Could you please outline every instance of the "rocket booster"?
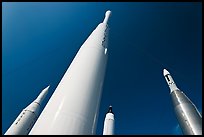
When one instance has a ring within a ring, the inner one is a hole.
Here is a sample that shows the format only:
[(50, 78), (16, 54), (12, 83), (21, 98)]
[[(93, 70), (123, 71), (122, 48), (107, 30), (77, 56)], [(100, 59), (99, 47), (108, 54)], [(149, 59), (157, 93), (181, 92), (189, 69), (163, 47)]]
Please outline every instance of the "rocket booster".
[(179, 89), (178, 89), (169, 72), (165, 69), (163, 70), (163, 74), (169, 86), (171, 92), (170, 93), (172, 100), (174, 109), (178, 122), (183, 134), (186, 135), (202, 135), (202, 117), (198, 111), (196, 107), (186, 95)]
[(107, 11), (103, 22), (99, 24), (83, 44), (77, 53), (75, 57), (57, 87), (38, 119), (29, 134), (32, 135), (37, 134), (56, 135), (68, 135), (72, 134), (77, 135), (90, 135), (95, 134), (96, 127), (101, 96), (102, 89), (106, 66), (107, 59), (108, 55), (108, 48), (107, 44), (108, 38), (108, 20), (112, 11)]
[(110, 106), (105, 118), (104, 123), (103, 135), (114, 135), (114, 115), (112, 111), (112, 106)]
[(6, 132), (5, 135), (27, 135), (33, 126), (36, 121), (39, 114), (40, 108), (40, 104), (41, 106), (42, 102), (46, 96), (48, 92), (49, 86), (45, 88), (33, 102), (24, 109), (22, 111), (19, 115)]

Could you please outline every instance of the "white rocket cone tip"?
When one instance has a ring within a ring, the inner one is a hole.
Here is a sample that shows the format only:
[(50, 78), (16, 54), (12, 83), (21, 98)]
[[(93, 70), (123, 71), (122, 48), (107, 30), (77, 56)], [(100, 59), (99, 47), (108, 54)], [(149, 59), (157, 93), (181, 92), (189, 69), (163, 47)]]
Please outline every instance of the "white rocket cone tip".
[(110, 16), (111, 15), (111, 11), (109, 9), (107, 12), (106, 10), (105, 16)]
[(163, 71), (163, 75), (165, 76), (169, 74), (170, 74), (165, 68)]
[(109, 113), (113, 113), (112, 108), (112, 106), (109, 106), (108, 114)]
[(44, 89), (42, 90), (40, 94), (46, 94), (47, 93), (50, 86), (51, 85), (48, 86)]
[(45, 90), (44, 88), (36, 99), (35, 102), (38, 102), (40, 105), (41, 103), (44, 99), (48, 92), (48, 90), (50, 86), (50, 85), (45, 88)]
[(49, 84), (44, 90), (48, 90), (50, 86)]
[(106, 10), (105, 17), (103, 23), (107, 24), (109, 18), (111, 14), (111, 11), (109, 9), (107, 12)]

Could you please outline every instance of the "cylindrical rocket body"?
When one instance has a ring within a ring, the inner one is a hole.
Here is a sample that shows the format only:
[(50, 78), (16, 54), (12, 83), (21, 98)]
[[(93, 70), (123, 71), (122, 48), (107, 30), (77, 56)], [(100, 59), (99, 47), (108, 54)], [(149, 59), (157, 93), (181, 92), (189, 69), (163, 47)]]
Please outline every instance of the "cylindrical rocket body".
[(43, 89), (37, 98), (30, 104), (24, 109), (23, 110), (12, 124), (6, 132), (5, 135), (27, 135), (30, 131), (37, 119), (40, 111), (40, 104), (42, 103), (48, 92), (49, 86), (44, 89)]
[(37, 118), (39, 111), (39, 106), (40, 108), (39, 104), (32, 102), (29, 106), (33, 108), (33, 109), (26, 108), (23, 110), (12, 124), (8, 130), (6, 131), (5, 135), (27, 135), (30, 131), (34, 124), (37, 119)]
[(36, 123), (29, 134), (54, 134), (63, 135), (76, 134), (74, 135), (81, 134), (90, 135), (95, 133), (100, 102), (103, 82), (105, 73), (107, 58), (107, 42), (108, 26), (104, 23), (100, 23), (97, 27), (88, 38), (81, 47), (78, 52), (56, 89), (41, 114)]
[(114, 114), (112, 113), (107, 113), (105, 118), (104, 123), (103, 135), (114, 135)]
[(173, 90), (175, 91), (171, 92), (171, 96), (173, 103), (173, 104), (177, 119), (178, 119), (179, 125), (184, 135), (202, 135), (202, 118), (200, 114), (193, 103), (190, 100), (182, 91), (178, 90)]

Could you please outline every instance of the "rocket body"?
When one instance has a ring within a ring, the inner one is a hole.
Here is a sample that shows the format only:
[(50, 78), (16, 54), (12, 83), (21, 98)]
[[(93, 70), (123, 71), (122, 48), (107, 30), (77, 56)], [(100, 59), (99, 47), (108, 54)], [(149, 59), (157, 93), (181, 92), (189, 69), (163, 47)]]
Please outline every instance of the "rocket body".
[(100, 23), (97, 27), (83, 44), (76, 55), (71, 64), (58, 85), (55, 91), (48, 102), (34, 126), (29, 134), (33, 135), (35, 134), (60, 135), (72, 135), (70, 134), (79, 135), (90, 135), (95, 134), (101, 95), (107, 60), (108, 55), (107, 50), (108, 32), (108, 28), (107, 21), (111, 11), (107, 11), (106, 16), (103, 23)]
[(178, 122), (183, 134), (186, 135), (202, 135), (202, 117), (198, 111), (196, 107), (186, 95), (179, 89), (177, 87), (173, 79), (169, 73), (167, 73), (168, 71), (164, 69), (164, 76), (169, 86), (171, 91), (170, 93), (173, 104), (174, 109)]
[(114, 115), (112, 111), (112, 107), (110, 105), (109, 109), (108, 113), (107, 113), (105, 118), (104, 123), (103, 135), (114, 135)]
[(180, 128), (181, 128), (184, 135), (202, 135), (202, 118), (195, 106), (190, 100), (182, 91), (176, 90), (172, 92), (171, 95), (172, 100), (176, 116), (178, 120)]
[(27, 135), (33, 126), (37, 119), (39, 114), (40, 106), (40, 105), (46, 96), (48, 91), (49, 86), (43, 90), (37, 98), (36, 100), (35, 100), (28, 106), (24, 109), (22, 111), (6, 132), (5, 135)]

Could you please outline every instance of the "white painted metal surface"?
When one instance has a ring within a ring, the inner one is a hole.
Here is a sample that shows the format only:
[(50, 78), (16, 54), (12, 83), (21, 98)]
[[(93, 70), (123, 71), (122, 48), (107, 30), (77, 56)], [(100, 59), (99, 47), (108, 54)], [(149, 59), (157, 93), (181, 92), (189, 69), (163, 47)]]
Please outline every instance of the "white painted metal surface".
[(165, 69), (163, 70), (163, 74), (165, 78), (170, 89), (170, 93), (175, 90), (179, 90), (174, 81), (169, 72)]
[(163, 71), (163, 75), (165, 76), (169, 74), (170, 74), (165, 68)]
[(46, 96), (48, 92), (49, 87), (50, 86), (46, 87), (34, 101), (28, 106), (24, 109), (23, 110), (12, 124), (6, 132), (5, 135), (27, 135), (33, 126), (36, 121), (39, 114), (40, 106), (40, 105)]
[(66, 72), (57, 87), (55, 91), (42, 112), (36, 123), (29, 134), (32, 135), (36, 134), (59, 135), (69, 135), (73, 134), (76, 135), (80, 134), (85, 135), (90, 135), (95, 134), (96, 127), (101, 96), (102, 89), (106, 66), (107, 59), (108, 55), (107, 45), (108, 35), (108, 27), (107, 23), (110, 15), (110, 10), (105, 13), (107, 13), (103, 23), (100, 23), (97, 27), (83, 44)]
[(112, 107), (110, 106), (108, 113), (107, 113), (105, 118), (104, 123), (103, 135), (114, 135), (114, 115), (112, 111)]

